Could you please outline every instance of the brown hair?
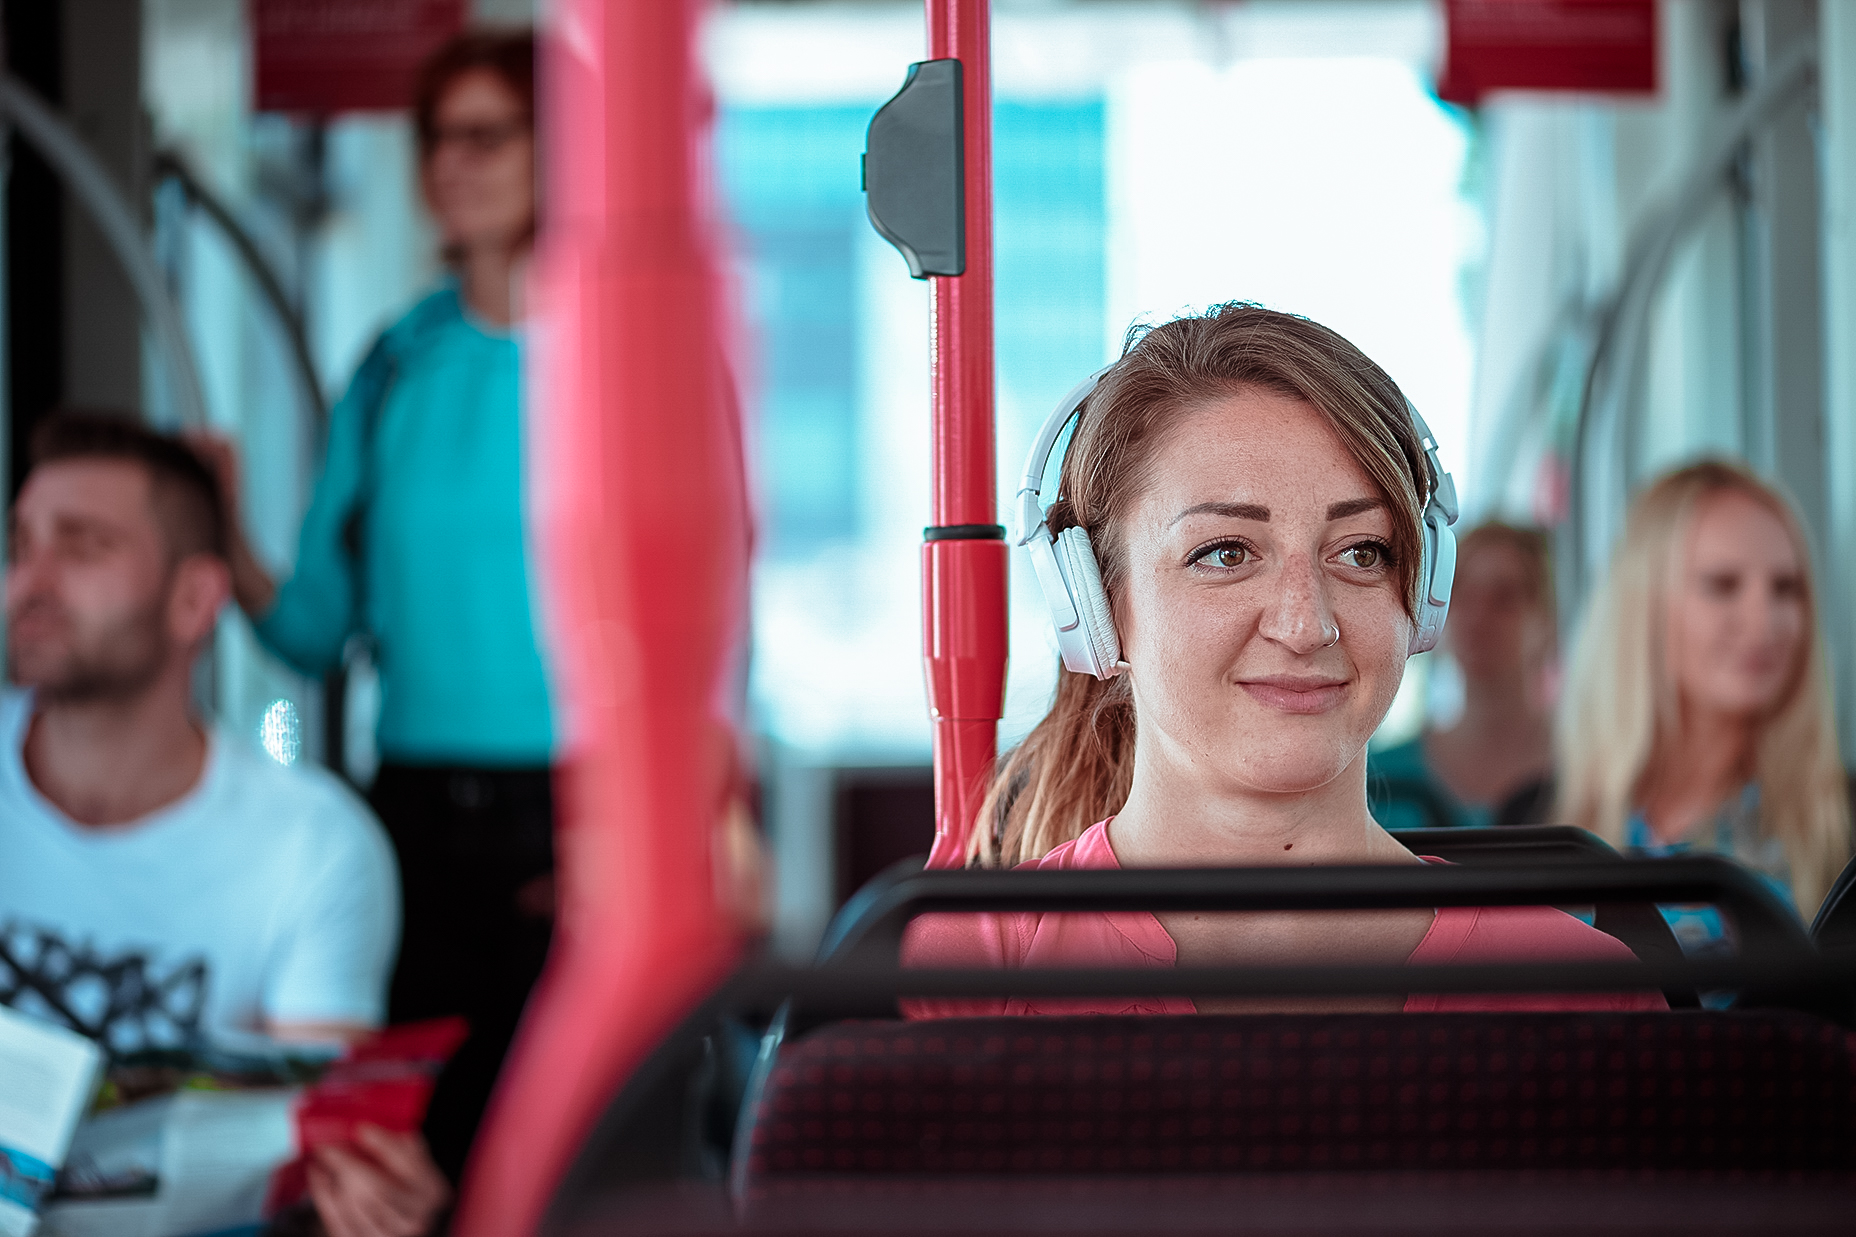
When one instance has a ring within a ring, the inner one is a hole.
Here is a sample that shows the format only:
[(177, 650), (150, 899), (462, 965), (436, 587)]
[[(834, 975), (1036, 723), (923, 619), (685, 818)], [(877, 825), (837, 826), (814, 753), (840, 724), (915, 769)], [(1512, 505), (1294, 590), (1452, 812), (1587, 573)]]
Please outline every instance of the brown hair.
[[(1058, 500), (1048, 513), (1050, 531), (1081, 525), (1089, 532), (1111, 602), (1127, 572), (1121, 526), (1127, 510), (1146, 485), (1154, 448), (1182, 417), (1210, 402), (1253, 387), (1303, 399), (1325, 415), (1345, 449), (1377, 487), (1392, 511), (1392, 554), (1407, 612), (1415, 616), (1418, 604), (1422, 511), (1434, 482), (1405, 397), (1388, 375), (1341, 335), (1307, 319), (1238, 301), (1156, 326), (1131, 328), (1123, 353), (1086, 400), (1062, 466)], [(989, 865), (1018, 863), (1041, 856), (1120, 808), (1132, 783), (1136, 718), (1127, 679), (1061, 673), (1050, 712), (1000, 764), (982, 804), (969, 847), (970, 858)]]
[(29, 459), (34, 469), (58, 462), (95, 459), (128, 461), (142, 466), (149, 474), (154, 512), (174, 561), (201, 553), (225, 557), (227, 546), (225, 507), (216, 479), (196, 453), (177, 439), (146, 428), (128, 414), (81, 409), (59, 409), (44, 417), (31, 433)]
[(1585, 610), (1555, 734), (1560, 777), (1556, 818), (1587, 829), (1619, 847), (1625, 845), (1628, 821), (1660, 752), (1680, 734), (1679, 688), (1666, 661), (1666, 623), (1686, 563), (1689, 532), (1704, 503), (1723, 494), (1744, 495), (1779, 519), (1790, 535), (1802, 572), (1806, 626), (1796, 675), (1772, 713), (1763, 720), (1754, 755), (1761, 835), (1781, 841), (1797, 909), (1809, 921), (1852, 852), (1849, 792), (1837, 747), (1834, 709), (1807, 544), (1801, 525), (1786, 496), (1737, 463), (1710, 459), (1671, 472), (1635, 498), (1604, 582)]
[(535, 109), (535, 45), (532, 30), (520, 28), (467, 31), (442, 45), (421, 65), (415, 82), (414, 115), (422, 159), (431, 157), (437, 140), (436, 112), (452, 83), (465, 74), (478, 69), (493, 71), (521, 101), (532, 128)]

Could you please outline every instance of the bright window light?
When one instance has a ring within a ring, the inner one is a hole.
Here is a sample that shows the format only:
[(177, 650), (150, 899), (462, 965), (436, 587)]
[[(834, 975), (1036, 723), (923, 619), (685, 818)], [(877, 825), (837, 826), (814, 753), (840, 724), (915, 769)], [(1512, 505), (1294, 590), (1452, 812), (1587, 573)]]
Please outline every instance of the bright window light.
[[(1186, 5), (1155, 2), (998, 6), (993, 31), (998, 436), (1001, 519), (1035, 428), (1073, 382), (1114, 356), (1129, 325), (1240, 298), (1307, 315), (1345, 334), (1392, 374), (1437, 432), (1447, 463), (1464, 483), (1472, 349), (1461, 293), (1464, 272), (1480, 258), (1481, 220), (1463, 193), (1472, 135), (1425, 85), (1438, 37), (1435, 9), (1424, 3)], [(752, 347), (743, 367), (762, 526), (755, 580), (753, 692), (757, 727), (803, 760), (820, 764), (925, 762), (930, 742), (920, 658), (919, 543), (928, 515), (928, 291), (867, 225), (856, 177), (864, 125), (924, 51), (919, 9), (846, 4), (718, 8), (708, 51), (719, 94), (718, 171), (734, 234)], [(1054, 641), (1024, 563), (1013, 562), (1011, 664), (1002, 742), (1015, 742), (1046, 710), (1057, 671)]]
[(297, 708), (289, 699), (278, 698), (265, 709), (259, 729), (260, 742), (265, 751), (281, 765), (293, 765), (298, 760), (301, 749), (301, 726)]

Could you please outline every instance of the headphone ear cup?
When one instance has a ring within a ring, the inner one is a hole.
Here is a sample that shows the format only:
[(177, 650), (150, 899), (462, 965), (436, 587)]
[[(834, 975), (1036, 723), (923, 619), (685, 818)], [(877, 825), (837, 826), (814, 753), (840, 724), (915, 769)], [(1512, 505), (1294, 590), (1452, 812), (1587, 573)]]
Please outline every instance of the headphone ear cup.
[(1079, 616), (1080, 635), (1086, 640), (1094, 661), (1093, 671), (1098, 678), (1111, 678), (1118, 672), (1116, 668), (1121, 659), (1118, 635), (1114, 627), (1111, 609), (1101, 578), (1099, 566), (1087, 530), (1074, 525), (1058, 534), (1055, 541), (1055, 549)]
[(1457, 560), (1456, 538), (1446, 515), (1434, 505), (1427, 507), (1421, 529), (1423, 552), (1420, 573), (1420, 592), (1419, 609), (1409, 648), (1411, 654), (1431, 651), (1438, 643), (1447, 618)]

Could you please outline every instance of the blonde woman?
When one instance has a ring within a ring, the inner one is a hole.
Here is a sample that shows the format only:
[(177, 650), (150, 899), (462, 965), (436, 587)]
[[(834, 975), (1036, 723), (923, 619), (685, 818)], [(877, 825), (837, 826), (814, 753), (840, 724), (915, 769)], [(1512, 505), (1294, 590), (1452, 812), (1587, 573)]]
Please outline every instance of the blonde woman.
[[(1852, 849), (1848, 788), (1839, 755), (1807, 548), (1797, 518), (1781, 494), (1736, 464), (1706, 461), (1667, 475), (1637, 497), (1605, 583), (1593, 600), (1575, 650), (1557, 733), (1560, 779), (1558, 819), (1583, 826), (1617, 846), (1655, 855), (1699, 849), (1727, 855), (1765, 874), (1807, 920), (1814, 914)], [(1690, 951), (1721, 937), (1718, 919), (1688, 915), (1671, 922)]]
[[(1407, 403), (1387, 374), (1339, 335), (1305, 319), (1237, 303), (1139, 332), (1082, 403), (1054, 497), (1034, 536), (1056, 536), (1072, 581), (1086, 581), (1091, 653), (1066, 647), (1066, 664), (1087, 671), (1062, 675), (1050, 712), (1001, 765), (982, 811), (975, 859), (1044, 869), (1422, 863), (1371, 817), (1366, 802), (1366, 743), (1390, 707), (1411, 648), (1428, 644), (1439, 618), (1423, 565), (1424, 513), (1442, 485)], [(1550, 907), (1451, 908), (1272, 914), (1163, 913), (942, 915), (916, 921), (904, 945), (910, 965), (1305, 965), (1631, 958), (1625, 945)], [(1320, 1009), (1662, 1008), (1656, 993), (1378, 996)], [(1146, 1001), (909, 1001), (913, 1014), (1191, 1012), (1226, 1007), (1171, 998)]]

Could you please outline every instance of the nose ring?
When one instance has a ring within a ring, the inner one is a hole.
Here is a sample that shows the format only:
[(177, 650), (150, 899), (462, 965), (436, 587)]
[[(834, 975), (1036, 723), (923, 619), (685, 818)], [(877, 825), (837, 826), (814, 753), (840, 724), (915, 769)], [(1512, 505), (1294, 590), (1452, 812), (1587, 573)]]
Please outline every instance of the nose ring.
[(1324, 623), (1323, 628), (1324, 635), (1331, 630), (1332, 634), (1331, 638), (1327, 639), (1321, 647), (1328, 648), (1335, 646), (1338, 642), (1341, 634), (1337, 623), (1331, 629)]

